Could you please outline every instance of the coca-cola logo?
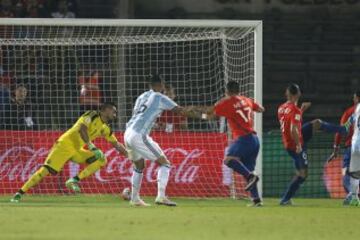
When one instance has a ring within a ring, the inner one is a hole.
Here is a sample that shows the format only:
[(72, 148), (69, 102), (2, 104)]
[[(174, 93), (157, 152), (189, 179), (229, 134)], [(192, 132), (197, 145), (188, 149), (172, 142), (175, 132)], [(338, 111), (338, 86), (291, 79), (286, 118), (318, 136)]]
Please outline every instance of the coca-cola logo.
[[(190, 151), (180, 148), (167, 148), (164, 152), (169, 159), (176, 159), (181, 163), (177, 165), (173, 164), (170, 177), (176, 183), (192, 183), (196, 180), (200, 167), (201, 166), (194, 163), (203, 155), (203, 151), (198, 149), (194, 149)], [(122, 157), (117, 154), (115, 149), (111, 149), (105, 153), (108, 160), (107, 166), (103, 168), (95, 174), (97, 180), (101, 182), (111, 182), (115, 181), (124, 180), (131, 182), (132, 168), (132, 163), (127, 159)], [(148, 164), (144, 172), (144, 180), (148, 182), (156, 182), (157, 171), (159, 166), (154, 162), (147, 162)]]
[(16, 181), (14, 180), (26, 181), (29, 177), (31, 175), (41, 166), (49, 150), (45, 148), (34, 149), (30, 147), (26, 146), (16, 146), (5, 150), (0, 156), (0, 181), (3, 180), (8, 179), (8, 181)]
[[(18, 181), (24, 182), (42, 165), (50, 149), (45, 148), (33, 149), (32, 147), (24, 146), (14, 146), (4, 151), (0, 156), (0, 181), (7, 181), (11, 182)], [(176, 159), (177, 164), (173, 164), (172, 167), (170, 178), (174, 183), (183, 184), (193, 183), (198, 176), (200, 169), (199, 160), (204, 153), (202, 150), (196, 148), (188, 151), (182, 148), (168, 148), (164, 151), (170, 160)], [(132, 162), (118, 154), (115, 149), (109, 149), (104, 153), (108, 160), (107, 165), (95, 173), (95, 179), (103, 183), (107, 183), (123, 181), (131, 182), (132, 168)], [(157, 172), (159, 166), (156, 163), (147, 161), (148, 165), (144, 172), (144, 180), (148, 182), (156, 182)], [(69, 170), (74, 175), (74, 171)], [(75, 171), (79, 171), (78, 167)]]

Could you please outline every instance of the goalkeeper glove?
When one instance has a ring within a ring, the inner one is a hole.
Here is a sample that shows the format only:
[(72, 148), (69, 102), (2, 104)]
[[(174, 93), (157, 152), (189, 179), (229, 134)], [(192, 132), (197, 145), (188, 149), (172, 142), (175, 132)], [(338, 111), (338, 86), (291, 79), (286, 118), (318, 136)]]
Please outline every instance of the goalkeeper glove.
[(96, 158), (97, 159), (104, 158), (104, 156), (103, 152), (99, 149), (91, 142), (87, 144), (89, 145), (88, 146), (89, 150), (93, 152)]

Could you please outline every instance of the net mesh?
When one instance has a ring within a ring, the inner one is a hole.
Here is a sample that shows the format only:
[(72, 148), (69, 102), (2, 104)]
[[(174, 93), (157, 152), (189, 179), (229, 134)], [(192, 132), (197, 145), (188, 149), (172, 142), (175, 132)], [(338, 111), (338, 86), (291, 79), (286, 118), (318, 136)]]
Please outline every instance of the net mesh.
[[(213, 104), (224, 95), (225, 81), (234, 80), (241, 82), (241, 93), (254, 98), (254, 27), (191, 27), (91, 26), (81, 26), (1, 25), (0, 32), (2, 78), (1, 120), (0, 159), (0, 193), (7, 194), (15, 192), (44, 161), (51, 147), (59, 136), (70, 127), (84, 111), (97, 109), (102, 102), (111, 101), (117, 103), (119, 114), (118, 121), (111, 126), (122, 143), (125, 124), (129, 119), (136, 97), (148, 89), (146, 82), (149, 76), (158, 72), (173, 88), (176, 95), (175, 101), (182, 106), (201, 106)], [(175, 115), (159, 120), (158, 128), (154, 130), (152, 136), (158, 142), (173, 164), (167, 193), (171, 196), (212, 197), (228, 196), (232, 190), (239, 195), (244, 196), (242, 179), (237, 179), (235, 184), (232, 172), (222, 164), (223, 154), (228, 141), (226, 126), (222, 121), (216, 120), (210, 122), (193, 119), (182, 119)], [(104, 151), (108, 161), (107, 165), (95, 174), (80, 183), (83, 193), (120, 193), (124, 187), (129, 187), (132, 170), (131, 162), (118, 154), (103, 140), (97, 140), (96, 145)], [(64, 183), (68, 178), (77, 174), (84, 166), (73, 163), (70, 158), (59, 175), (46, 177), (44, 181), (30, 191), (37, 194), (57, 193), (62, 194), (70, 193), (65, 187)], [(156, 165), (149, 162), (144, 175), (142, 194), (153, 196), (156, 192)]]

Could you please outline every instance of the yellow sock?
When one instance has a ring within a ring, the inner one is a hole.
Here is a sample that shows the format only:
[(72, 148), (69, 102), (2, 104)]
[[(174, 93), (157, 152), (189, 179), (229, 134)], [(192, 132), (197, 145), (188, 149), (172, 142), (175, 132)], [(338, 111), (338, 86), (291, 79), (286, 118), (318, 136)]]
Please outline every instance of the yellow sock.
[(36, 171), (27, 181), (21, 188), (22, 191), (25, 192), (26, 192), (31, 188), (37, 185), (43, 178), (49, 174), (49, 171), (44, 167), (42, 167)]
[(78, 178), (81, 180), (93, 174), (103, 166), (106, 164), (106, 161), (102, 160), (97, 160), (89, 165), (85, 168), (78, 174)]

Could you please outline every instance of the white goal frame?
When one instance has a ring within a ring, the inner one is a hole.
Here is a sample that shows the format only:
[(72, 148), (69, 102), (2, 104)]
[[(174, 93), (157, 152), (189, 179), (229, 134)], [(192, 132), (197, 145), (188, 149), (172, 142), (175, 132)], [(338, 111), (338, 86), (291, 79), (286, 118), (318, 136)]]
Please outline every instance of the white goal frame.
[[(76, 26), (87, 26), (98, 27), (102, 26), (109, 27), (113, 26), (122, 27), (120, 26), (127, 27), (220, 27), (225, 28), (250, 27), (254, 34), (254, 82), (254, 98), (258, 103), (262, 104), (263, 94), (262, 74), (263, 70), (262, 66), (263, 56), (263, 40), (262, 31), (263, 33), (262, 21), (254, 20), (191, 20), (187, 19), (185, 20), (179, 19), (175, 20), (159, 19), (150, 20), (124, 19), (114, 19), (110, 20), (106, 19), (38, 19), (36, 18), (32, 19), (2, 18), (0, 18), (0, 26), (6, 25), (9, 26), (69, 26), (73, 27)], [(257, 115), (255, 118), (255, 127), (261, 143), (262, 145), (262, 115)], [(257, 162), (256, 172), (261, 176), (262, 176), (263, 162), (263, 157), (261, 149), (260, 151)], [(261, 177), (258, 184), (260, 195), (262, 195), (262, 190), (263, 186)]]

